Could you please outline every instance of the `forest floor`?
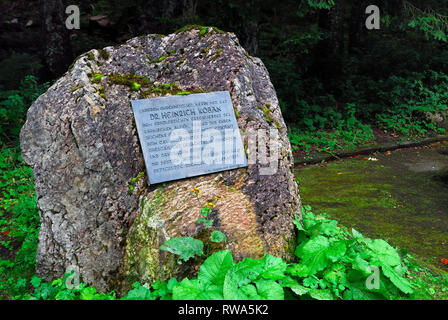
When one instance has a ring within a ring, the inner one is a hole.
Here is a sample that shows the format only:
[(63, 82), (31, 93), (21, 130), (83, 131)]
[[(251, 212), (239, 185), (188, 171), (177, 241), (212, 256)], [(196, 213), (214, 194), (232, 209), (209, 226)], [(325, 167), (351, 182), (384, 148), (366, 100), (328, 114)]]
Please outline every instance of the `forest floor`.
[(317, 214), (324, 212), (347, 227), (353, 227), (370, 237), (387, 239), (391, 244), (416, 255), (422, 264), (438, 274), (448, 274), (448, 266), (440, 261), (448, 257), (448, 154), (446, 153), (448, 142), (439, 142), (432, 145), (364, 155), (359, 155), (343, 160), (305, 166), (301, 165), (296, 171), (302, 202), (312, 206)]
[[(331, 147), (323, 145), (321, 146), (314, 145), (307, 151), (303, 148), (293, 148), (293, 152), (295, 163), (297, 165), (321, 163), (326, 161), (335, 160), (346, 158), (356, 155), (366, 155), (371, 154), (377, 151), (392, 151), (401, 148), (408, 148), (418, 146), (431, 144), (435, 142), (441, 142), (448, 141), (448, 134), (441, 134), (429, 133), (423, 136), (418, 136), (402, 135), (392, 132), (387, 133), (383, 130), (375, 127), (372, 128), (373, 135), (373, 139), (367, 142), (356, 145), (350, 144), (349, 141), (342, 141), (339, 145)], [(294, 142), (292, 142), (293, 147), (294, 147)]]

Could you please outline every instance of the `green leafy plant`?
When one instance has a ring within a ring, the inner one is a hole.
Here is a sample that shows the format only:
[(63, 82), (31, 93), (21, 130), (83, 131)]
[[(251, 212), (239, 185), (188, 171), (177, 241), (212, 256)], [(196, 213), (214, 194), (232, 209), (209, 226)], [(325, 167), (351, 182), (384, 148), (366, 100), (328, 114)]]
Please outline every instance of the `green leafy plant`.
[[(304, 130), (299, 127), (292, 128), (288, 134), (292, 147), (293, 151), (302, 150), (307, 156), (313, 151), (334, 153), (338, 150), (353, 149), (370, 141), (374, 138), (371, 126), (363, 124), (356, 116), (356, 107), (354, 103), (347, 104), (344, 117), (329, 107), (322, 116), (316, 114), (311, 118), (304, 118), (303, 122), (308, 128)], [(327, 129), (327, 126), (331, 124), (332, 129)], [(317, 107), (313, 109), (317, 111), (322, 109)]]
[(0, 298), (4, 298), (21, 294), (29, 289), (29, 279), (34, 274), (35, 264), (35, 259), (39, 229), (39, 219), (34, 191), (34, 186), (32, 174), (32, 170), (22, 161), (19, 148), (4, 148), (0, 152), (0, 245), (10, 252), (6, 258), (0, 257)]
[(213, 230), (211, 236), (210, 235), (210, 240), (213, 242), (225, 242), (227, 239), (226, 235), (220, 231), (218, 230)]
[(336, 3), (332, 0), (309, 0), (307, 1), (308, 5), (312, 8), (321, 9), (331, 9), (331, 7)]
[(0, 143), (8, 147), (15, 146), (17, 142), (20, 130), (25, 121), (26, 112), (31, 103), (48, 87), (48, 84), (39, 85), (35, 76), (26, 76), (20, 83), (20, 87), (16, 90), (0, 91)]
[[(426, 269), (422, 268), (408, 255), (401, 257), (396, 249), (383, 240), (370, 240), (354, 229), (350, 231), (333, 220), (312, 214), (310, 206), (303, 206), (303, 221), (296, 218), (294, 222), (298, 230), (298, 238), (299, 244), (296, 250), (298, 261), (289, 264), (280, 258), (268, 254), (260, 259), (246, 258), (236, 263), (229, 250), (218, 251), (210, 255), (201, 265), (197, 277), (180, 281), (174, 278), (167, 281), (157, 281), (151, 285), (134, 282), (134, 288), (120, 299), (126, 300), (185, 299), (207, 299), (211, 300), (226, 299), (240, 300), (255, 299), (281, 300), (286, 298), (291, 299), (313, 299), (324, 300), (341, 299), (345, 300), (431, 298), (435, 295), (435, 288), (446, 285), (446, 279), (431, 276)], [(47, 283), (42, 282), (38, 277), (31, 278), (32, 292), (20, 297), (28, 299), (117, 299), (114, 292), (107, 294), (99, 293), (92, 287), (82, 284), (69, 290), (65, 284), (66, 278)], [(192, 250), (191, 242), (199, 249), (198, 242), (189, 240), (185, 242), (177, 238), (172, 238), (171, 247), (173, 253), (181, 256), (187, 260), (200, 251)], [(368, 288), (366, 284), (368, 277), (372, 275), (372, 267), (377, 267), (380, 271), (378, 288)], [(411, 281), (410, 276), (415, 277), (415, 272), (424, 272), (424, 276)]]
[[(288, 273), (299, 278), (299, 284), (308, 289), (304, 289), (301, 291), (309, 293), (313, 289), (325, 290), (335, 298), (352, 299), (392, 299), (413, 293), (413, 287), (405, 276), (407, 268), (396, 250), (383, 240), (373, 240), (364, 237), (354, 229), (351, 233), (339, 227), (336, 221), (314, 216), (311, 212), (309, 207), (305, 206), (303, 210), (303, 228), (298, 220), (294, 222), (300, 231), (298, 237), (301, 244), (295, 249), (300, 263), (291, 265)], [(366, 280), (372, 273), (372, 266), (380, 268), (382, 272), (379, 282), (379, 289), (367, 289)]]
[(169, 240), (164, 243), (160, 248), (162, 250), (168, 251), (179, 256), (178, 264), (182, 262), (182, 260), (186, 262), (187, 261), (195, 256), (202, 256), (203, 252), (204, 245), (202, 241), (195, 239), (191, 237), (177, 237)]

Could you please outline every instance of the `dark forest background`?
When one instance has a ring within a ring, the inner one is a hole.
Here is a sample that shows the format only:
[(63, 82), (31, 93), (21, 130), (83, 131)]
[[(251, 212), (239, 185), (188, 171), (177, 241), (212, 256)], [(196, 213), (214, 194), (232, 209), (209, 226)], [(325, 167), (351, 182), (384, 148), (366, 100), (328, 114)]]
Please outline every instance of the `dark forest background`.
[[(290, 136), (294, 149), (303, 149), (307, 152), (314, 148), (323, 148), (330, 151), (338, 147), (359, 145), (373, 140), (381, 134), (402, 136), (423, 135), (444, 132), (439, 113), (446, 109), (448, 62), (447, 39), (448, 19), (446, 1), (393, 0), (389, 1), (341, 0), (177, 0), (158, 1), (126, 0), (74, 1), (57, 0), (35, 1), (19, 1), (1, 0), (0, 5), (2, 15), (0, 41), (0, 126), (1, 142), (8, 144), (15, 143), (28, 106), (45, 87), (44, 83), (53, 81), (63, 74), (76, 57), (88, 50), (118, 44), (132, 37), (148, 33), (168, 34), (186, 25), (194, 24), (212, 26), (235, 33), (250, 54), (261, 58), (267, 67), (277, 92), (284, 115), (290, 129)], [(77, 4), (81, 11), (81, 26), (79, 30), (65, 29), (66, 5)], [(367, 5), (376, 4), (381, 10), (380, 30), (367, 30), (365, 23), (368, 16), (365, 12)]]
[[(78, 56), (89, 50), (122, 43), (130, 38), (149, 33), (168, 34), (188, 25), (213, 26), (236, 34), (250, 55), (260, 57), (268, 69), (282, 108), (295, 158), (306, 162), (317, 153), (336, 156), (339, 151), (369, 148), (388, 141), (400, 143), (445, 134), (448, 127), (448, 52), (447, 48), (448, 8), (446, 0), (421, 1), (417, 0), (186, 0), (145, 1), (141, 0), (0, 0), (0, 295), (0, 299), (116, 299), (115, 294), (106, 295), (96, 294), (96, 288), (82, 286), (69, 291), (61, 278), (48, 284), (35, 275), (36, 254), (40, 224), (32, 169), (22, 161), (19, 143), (19, 134), (30, 104), (64, 73)], [(410, 296), (406, 278), (402, 277), (407, 267), (397, 271), (398, 266), (388, 264), (387, 284), (379, 291), (364, 290), (365, 273), (359, 278), (359, 271), (365, 269), (363, 258), (377, 261), (376, 255), (396, 261), (397, 252), (380, 241), (377, 250), (360, 244), (369, 242), (352, 232), (358, 240), (337, 264), (330, 263), (318, 277), (307, 274), (309, 259), (291, 271), (306, 288), (302, 293), (295, 292), (299, 295), (313, 291), (308, 298), (381, 299), (432, 299), (441, 295), (446, 298), (447, 279), (428, 273), (412, 260), (405, 260), (410, 269), (419, 272), (409, 277), (417, 287), (415, 296)], [(337, 227), (335, 222), (314, 217), (305, 205), (308, 230), (300, 228), (302, 238), (313, 237), (340, 251), (334, 243), (346, 237), (345, 229)], [(153, 292), (139, 284), (127, 294), (129, 299), (153, 299), (168, 296), (168, 284), (153, 283)], [(67, 5), (78, 5), (81, 11), (80, 30), (68, 30), (65, 26)], [(368, 16), (365, 12), (368, 5), (377, 5), (381, 13), (380, 30), (368, 30), (365, 25)], [(309, 247), (322, 247), (322, 242), (308, 243)], [(355, 276), (347, 283), (345, 274)], [(324, 290), (309, 290), (319, 286)]]

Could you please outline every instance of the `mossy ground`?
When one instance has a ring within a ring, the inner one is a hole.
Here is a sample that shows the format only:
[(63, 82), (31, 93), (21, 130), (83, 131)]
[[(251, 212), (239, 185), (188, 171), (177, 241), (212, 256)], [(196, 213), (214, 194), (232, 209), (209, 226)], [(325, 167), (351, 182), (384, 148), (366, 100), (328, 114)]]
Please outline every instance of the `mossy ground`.
[(325, 212), (348, 227), (354, 227), (370, 237), (387, 239), (393, 245), (408, 251), (418, 257), (419, 262), (440, 274), (448, 274), (448, 267), (441, 262), (441, 258), (448, 258), (448, 182), (448, 156), (437, 152), (437, 148), (423, 148), (418, 150), (412, 149), (394, 151), (388, 156), (381, 154), (373, 157), (379, 161), (369, 161), (367, 157), (363, 157), (307, 167), (297, 170), (296, 174), (303, 202), (313, 207), (316, 212)]

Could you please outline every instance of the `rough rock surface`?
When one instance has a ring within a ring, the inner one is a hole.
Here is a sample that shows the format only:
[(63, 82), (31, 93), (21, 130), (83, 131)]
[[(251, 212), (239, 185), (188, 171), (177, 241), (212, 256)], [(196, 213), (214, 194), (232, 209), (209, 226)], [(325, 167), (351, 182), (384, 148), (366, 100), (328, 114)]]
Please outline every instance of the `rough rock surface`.
[[(174, 276), (190, 275), (197, 270), (198, 260), (179, 266), (171, 253), (159, 250), (159, 246), (171, 237), (180, 236), (207, 237), (204, 225), (194, 223), (200, 216), (200, 209), (207, 200), (215, 202), (213, 227), (225, 233), (229, 241), (224, 245), (212, 247), (213, 251), (228, 247), (237, 259), (263, 256), (264, 251), (290, 260), (295, 237), (293, 223), (294, 213), (300, 213), (300, 199), (292, 170), (293, 162), (290, 145), (274, 88), (261, 60), (249, 56), (232, 33), (223, 33), (213, 27), (207, 30), (192, 28), (169, 36), (151, 35), (131, 39), (122, 45), (91, 51), (79, 57), (69, 71), (36, 100), (29, 110), (27, 120), (21, 132), (22, 157), (33, 167), (41, 225), (37, 258), (37, 274), (48, 280), (62, 276), (69, 265), (80, 271), (81, 279), (103, 291), (113, 289), (124, 290), (135, 280), (152, 281)], [(230, 91), (240, 131), (275, 128), (279, 133), (280, 156), (278, 171), (273, 175), (260, 175), (260, 168), (266, 166), (259, 163), (245, 168), (162, 184), (148, 186), (146, 176), (134, 180), (145, 168), (129, 100), (177, 93), (176, 90), (189, 91)], [(197, 198), (190, 188), (199, 188), (201, 192)], [(131, 88), (131, 82), (140, 82), (141, 88)]]
[(432, 112), (426, 112), (425, 114), (427, 119), (433, 124), (438, 127), (444, 128), (444, 129), (448, 130), (448, 110), (444, 110), (446, 111)]

